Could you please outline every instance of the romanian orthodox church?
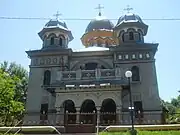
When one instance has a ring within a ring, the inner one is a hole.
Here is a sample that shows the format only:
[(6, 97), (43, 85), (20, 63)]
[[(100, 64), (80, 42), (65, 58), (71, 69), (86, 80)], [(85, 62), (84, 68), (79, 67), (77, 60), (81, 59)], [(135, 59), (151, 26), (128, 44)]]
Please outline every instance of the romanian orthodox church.
[[(134, 114), (133, 116), (135, 124), (153, 124), (162, 122), (162, 109), (160, 104), (160, 100), (157, 81), (155, 61), (155, 55), (158, 47), (158, 43), (147, 43), (144, 39), (148, 32), (148, 25), (144, 23), (139, 15), (129, 12), (117, 18), (116, 24), (113, 24), (110, 20), (106, 18), (99, 12), (98, 16), (90, 21), (80, 39), (85, 49), (79, 50), (73, 50), (68, 45), (74, 38), (72, 32), (68, 27), (67, 23), (57, 18), (49, 20), (38, 34), (42, 42), (42, 47), (37, 50), (26, 51), (27, 55), (31, 59), (29, 80), (26, 107), (26, 113), (24, 119), (24, 125), (50, 125), (63, 126), (66, 132), (72, 132), (78, 129), (77, 126), (82, 126), (81, 132), (94, 130), (97, 123), (100, 125), (121, 125), (130, 124), (131, 122), (129, 110), (130, 104), (130, 91), (132, 96), (133, 110)], [(132, 71), (132, 76), (130, 79), (130, 85), (125, 74), (126, 71)]]

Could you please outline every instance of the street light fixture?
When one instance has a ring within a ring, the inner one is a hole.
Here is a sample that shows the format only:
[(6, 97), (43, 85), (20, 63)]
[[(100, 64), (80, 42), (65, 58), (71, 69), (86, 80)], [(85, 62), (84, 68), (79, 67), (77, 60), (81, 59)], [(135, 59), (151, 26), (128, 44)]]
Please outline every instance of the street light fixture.
[(134, 129), (134, 125), (133, 112), (134, 109), (132, 101), (131, 87), (131, 82), (130, 81), (132, 76), (132, 72), (131, 71), (127, 71), (126, 70), (125, 75), (128, 80), (129, 91), (130, 105), (129, 110), (130, 108), (131, 122), (131, 127), (132, 125), (131, 133), (132, 135), (136, 135), (136, 131)]

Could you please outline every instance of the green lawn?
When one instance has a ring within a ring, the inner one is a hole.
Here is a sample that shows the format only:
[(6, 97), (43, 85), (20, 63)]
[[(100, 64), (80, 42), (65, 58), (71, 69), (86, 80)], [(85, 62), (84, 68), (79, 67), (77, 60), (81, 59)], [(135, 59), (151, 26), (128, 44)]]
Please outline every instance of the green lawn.
[[(180, 131), (138, 131), (137, 135), (180, 135)], [(131, 135), (127, 132), (101, 132), (100, 135)]]

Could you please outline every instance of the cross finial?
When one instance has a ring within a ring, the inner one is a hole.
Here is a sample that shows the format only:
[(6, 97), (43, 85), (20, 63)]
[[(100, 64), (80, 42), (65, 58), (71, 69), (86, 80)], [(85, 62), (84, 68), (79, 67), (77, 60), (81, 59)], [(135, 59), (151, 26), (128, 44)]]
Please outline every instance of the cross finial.
[(127, 13), (131, 12), (129, 11), (132, 10), (134, 9), (129, 7), (131, 6), (127, 5), (127, 8), (123, 9), (127, 11)]
[(99, 14), (97, 15), (101, 16), (101, 9), (105, 8), (102, 6), (100, 5), (102, 4), (98, 4), (98, 7), (94, 8), (99, 10)]
[(59, 17), (59, 16), (63, 15), (61, 13), (60, 14), (58, 10), (57, 13), (52, 16), (55, 16), (58, 21)]

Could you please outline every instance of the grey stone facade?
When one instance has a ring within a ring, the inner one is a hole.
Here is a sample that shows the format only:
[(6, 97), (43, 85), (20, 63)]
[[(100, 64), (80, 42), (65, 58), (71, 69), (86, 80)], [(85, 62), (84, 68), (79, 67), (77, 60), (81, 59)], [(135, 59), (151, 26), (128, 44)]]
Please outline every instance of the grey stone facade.
[[(40, 121), (41, 110), (42, 104), (48, 104), (48, 112), (55, 112), (52, 114), (48, 113), (48, 120), (55, 122), (59, 121), (64, 122), (64, 117), (57, 114), (63, 114), (65, 111), (64, 105), (65, 101), (69, 100), (73, 101), (76, 112), (77, 113), (81, 111), (83, 102), (87, 100), (92, 100), (95, 104), (97, 112), (102, 111), (101, 107), (104, 100), (111, 99), (115, 102), (117, 115), (128, 113), (129, 102), (128, 83), (125, 73), (128, 70), (132, 70), (133, 74), (131, 82), (132, 86), (132, 94), (133, 102), (139, 101), (142, 105), (142, 109), (144, 114), (151, 112), (155, 113), (159, 113), (159, 115), (144, 116), (144, 119), (149, 120), (160, 120), (161, 108), (156, 74), (155, 59), (155, 54), (157, 50), (158, 44), (146, 43), (144, 41), (144, 37), (147, 32), (147, 27), (137, 15), (131, 14), (120, 18), (117, 25), (114, 28), (114, 34), (115, 38), (118, 38), (118, 43), (115, 45), (100, 51), (88, 51), (89, 48), (84, 49), (84, 51), (74, 51), (70, 48), (68, 48), (68, 44), (73, 38), (65, 23), (52, 22), (55, 27), (51, 26), (51, 20), (39, 34), (43, 42), (43, 46), (41, 50), (27, 51), (27, 53), (31, 60), (28, 90), (26, 108), (27, 115), (25, 117), (26, 121), (31, 120)], [(117, 117), (116, 121), (129, 121), (129, 115), (122, 115)], [(32, 113), (37, 113), (36, 116), (30, 114)], [(130, 20), (126, 21), (128, 16)], [(132, 36), (133, 33), (133, 37), (129, 38), (128, 36)], [(54, 36), (51, 40), (51, 36)], [(98, 28), (96, 24), (96, 29)]]

